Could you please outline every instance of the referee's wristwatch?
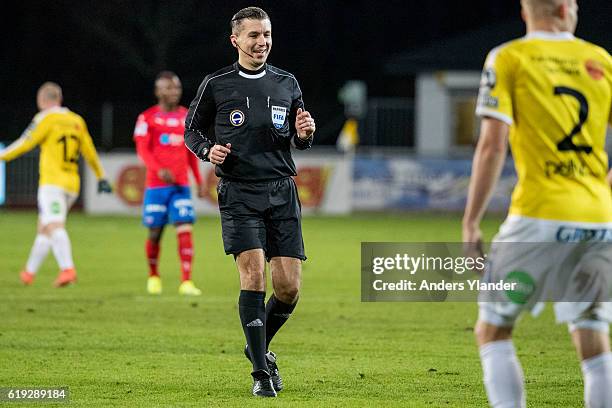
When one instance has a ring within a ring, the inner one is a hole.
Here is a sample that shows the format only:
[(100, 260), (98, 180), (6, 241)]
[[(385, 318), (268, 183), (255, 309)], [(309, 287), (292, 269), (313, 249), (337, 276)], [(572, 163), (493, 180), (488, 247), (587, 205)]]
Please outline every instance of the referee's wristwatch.
[(199, 156), (202, 161), (209, 161), (208, 155), (210, 149), (207, 147), (203, 147), (201, 151)]

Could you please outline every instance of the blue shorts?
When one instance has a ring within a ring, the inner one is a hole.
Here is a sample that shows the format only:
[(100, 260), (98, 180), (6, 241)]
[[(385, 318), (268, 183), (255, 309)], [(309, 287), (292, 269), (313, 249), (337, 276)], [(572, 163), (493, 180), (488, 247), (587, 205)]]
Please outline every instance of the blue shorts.
[(173, 224), (180, 223), (195, 223), (195, 215), (190, 190), (188, 186), (168, 186), (169, 187), (146, 188), (143, 203), (143, 225), (149, 228), (154, 227), (161, 227), (165, 225), (169, 222)]

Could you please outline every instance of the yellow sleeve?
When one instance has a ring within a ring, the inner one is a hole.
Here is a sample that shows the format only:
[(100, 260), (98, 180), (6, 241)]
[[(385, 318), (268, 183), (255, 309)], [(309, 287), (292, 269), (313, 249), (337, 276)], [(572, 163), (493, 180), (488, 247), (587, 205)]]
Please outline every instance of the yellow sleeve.
[(0, 160), (10, 161), (28, 152), (33, 149), (38, 145), (41, 144), (47, 135), (49, 128), (48, 121), (43, 120), (37, 124), (35, 120), (33, 120), (23, 133), (20, 138), (15, 141), (5, 149), (0, 152)]
[[(608, 53), (606, 51), (607, 61), (607, 75), (609, 86), (610, 91), (612, 94), (612, 56)], [(612, 100), (611, 102), (610, 111), (608, 121), (609, 125), (612, 126)]]
[(488, 56), (482, 73), (476, 111), (477, 115), (483, 117), (491, 117), (502, 121), (509, 125), (513, 123), (512, 93), (513, 85), (513, 70), (516, 65), (506, 47), (503, 45), (492, 50)]
[(87, 126), (84, 120), (81, 120), (81, 124), (83, 128), (81, 151), (82, 154), (85, 159), (94, 172), (98, 180), (99, 179), (104, 178), (105, 174), (94, 145), (91, 136), (88, 131)]

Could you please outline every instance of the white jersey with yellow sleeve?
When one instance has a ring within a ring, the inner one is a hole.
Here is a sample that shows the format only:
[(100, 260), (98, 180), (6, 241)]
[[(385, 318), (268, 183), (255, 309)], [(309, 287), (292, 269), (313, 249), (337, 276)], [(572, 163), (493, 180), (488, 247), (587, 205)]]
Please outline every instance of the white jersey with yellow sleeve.
[(610, 186), (606, 181), (608, 158), (604, 149), (607, 126), (611, 119), (612, 91), (612, 57), (604, 49), (575, 37), (569, 33), (533, 32), (522, 38), (504, 44), (492, 50), (488, 56), (483, 72), (476, 113), (480, 116), (499, 119), (510, 126), (510, 143), (518, 178), (512, 197), (509, 214), (551, 220), (600, 223), (612, 222), (612, 198)]
[(55, 107), (39, 112), (19, 139), (0, 152), (0, 160), (10, 161), (40, 145), (39, 180), (39, 186), (51, 185), (59, 187), (69, 192), (78, 194), (80, 187), (80, 179), (78, 169), (79, 158), (82, 155), (90, 166), (98, 179), (104, 178), (104, 172), (85, 122), (82, 117), (63, 107)]

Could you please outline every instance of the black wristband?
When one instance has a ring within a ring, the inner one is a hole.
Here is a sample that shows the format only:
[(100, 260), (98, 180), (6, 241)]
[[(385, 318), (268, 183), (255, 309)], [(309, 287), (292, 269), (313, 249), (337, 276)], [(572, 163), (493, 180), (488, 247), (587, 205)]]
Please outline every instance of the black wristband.
[(293, 138), (293, 142), (295, 147), (299, 150), (303, 150), (307, 149), (311, 147), (313, 142), (313, 135), (305, 139), (301, 139), (296, 133)]

